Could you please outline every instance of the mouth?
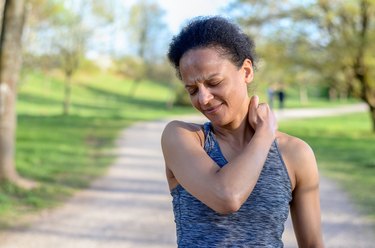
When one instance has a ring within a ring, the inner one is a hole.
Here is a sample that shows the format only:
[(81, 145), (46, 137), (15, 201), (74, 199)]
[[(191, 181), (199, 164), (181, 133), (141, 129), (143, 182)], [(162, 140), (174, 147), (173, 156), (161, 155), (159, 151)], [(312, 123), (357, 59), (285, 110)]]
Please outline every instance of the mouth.
[(218, 104), (220, 105), (216, 105), (216, 106), (205, 109), (203, 109), (203, 112), (206, 114), (213, 114), (215, 113), (221, 108), (222, 104)]

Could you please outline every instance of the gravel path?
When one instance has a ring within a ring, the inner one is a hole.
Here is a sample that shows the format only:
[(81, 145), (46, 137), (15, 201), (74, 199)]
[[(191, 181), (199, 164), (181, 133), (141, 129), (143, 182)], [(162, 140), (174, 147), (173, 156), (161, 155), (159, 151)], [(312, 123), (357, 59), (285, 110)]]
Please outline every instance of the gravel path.
[[(136, 124), (122, 132), (117, 142), (117, 159), (109, 169), (107, 175), (94, 182), (90, 188), (80, 192), (62, 206), (56, 209), (42, 213), (33, 221), (29, 227), (19, 228), (0, 233), (0, 248), (130, 248), (162, 248), (175, 247), (175, 229), (171, 206), (171, 200), (165, 178), (163, 161), (160, 145), (160, 134), (167, 122), (163, 120)], [(333, 182), (325, 178), (321, 178), (321, 196), (323, 231), (326, 247), (374, 247), (375, 242), (373, 224), (363, 218), (350, 201), (345, 193)], [(283, 239), (286, 247), (297, 247), (289, 219)], [(300, 110), (286, 110), (277, 114), (278, 118), (295, 118), (301, 115)], [(350, 110), (341, 111), (362, 111), (366, 108), (362, 105)], [(326, 115), (328, 110), (314, 112), (314, 116)], [(191, 121), (204, 121), (197, 117), (183, 117)], [(330, 113), (337, 114), (341, 113), (337, 108)]]

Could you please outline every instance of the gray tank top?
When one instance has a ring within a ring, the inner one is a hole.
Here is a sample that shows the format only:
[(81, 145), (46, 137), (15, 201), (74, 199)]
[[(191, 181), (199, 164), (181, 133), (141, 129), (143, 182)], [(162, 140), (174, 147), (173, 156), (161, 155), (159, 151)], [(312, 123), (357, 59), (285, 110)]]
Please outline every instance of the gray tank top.
[[(289, 212), (289, 204), (292, 199), (291, 183), (284, 163), (279, 152), (276, 142), (273, 142), (267, 157), (266, 161), (256, 185), (249, 197), (238, 211), (234, 213), (226, 215), (219, 214), (208, 207), (186, 191), (180, 184), (170, 192), (173, 198), (173, 209), (175, 218), (178, 247), (221, 247), (284, 247), (281, 239), (284, 229), (284, 224), (287, 219)], [(205, 142), (204, 148), (208, 155), (221, 167), (228, 163), (221, 151), (212, 129), (211, 123), (204, 123)]]

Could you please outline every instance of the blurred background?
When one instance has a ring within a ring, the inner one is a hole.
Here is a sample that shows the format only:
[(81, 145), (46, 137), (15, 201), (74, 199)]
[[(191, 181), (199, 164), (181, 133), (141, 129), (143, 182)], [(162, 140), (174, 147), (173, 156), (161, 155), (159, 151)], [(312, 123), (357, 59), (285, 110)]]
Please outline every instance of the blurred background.
[(91, 181), (103, 174), (114, 159), (110, 152), (120, 131), (134, 122), (159, 119), (170, 116), (196, 113), (190, 106), (189, 98), (165, 57), (169, 42), (187, 20), (198, 15), (222, 15), (236, 22), (255, 40), (258, 57), (255, 81), (248, 90), (271, 104), (275, 110), (302, 108), (325, 108), (364, 104), (368, 111), (340, 116), (284, 121), (280, 123), (280, 129), (305, 140), (313, 147), (323, 174), (338, 182), (368, 219), (375, 220), (375, 103), (375, 0), (343, 0), (263, 0), (200, 1), (144, 0), (25, 0), (10, 1), (0, 0), (1, 19), (0, 72), (0, 228), (6, 229), (15, 224), (14, 219), (58, 205), (79, 189), (87, 187)]

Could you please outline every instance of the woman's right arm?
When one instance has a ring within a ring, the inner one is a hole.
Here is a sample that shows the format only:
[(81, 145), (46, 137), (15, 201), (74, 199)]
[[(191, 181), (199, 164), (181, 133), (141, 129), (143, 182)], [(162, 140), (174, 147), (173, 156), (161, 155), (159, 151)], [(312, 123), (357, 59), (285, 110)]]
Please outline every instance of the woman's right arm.
[(164, 130), (162, 137), (162, 146), (165, 162), (167, 167), (173, 174), (178, 182), (182, 186), (191, 194), (218, 213), (225, 214), (237, 211), (242, 205), (251, 193), (258, 179), (264, 164), (270, 147), (275, 137), (276, 125), (275, 118), (267, 105), (263, 104), (258, 105), (257, 99), (252, 99), (249, 108), (249, 121), (255, 129), (255, 134), (242, 153), (233, 159), (225, 166), (221, 168), (209, 157), (202, 147), (200, 139), (197, 134), (190, 129), (189, 124), (176, 121), (169, 123)]

